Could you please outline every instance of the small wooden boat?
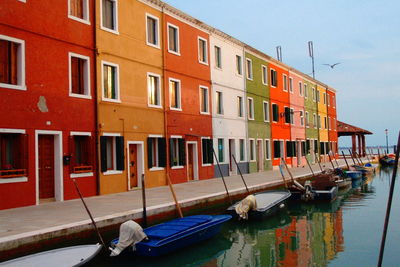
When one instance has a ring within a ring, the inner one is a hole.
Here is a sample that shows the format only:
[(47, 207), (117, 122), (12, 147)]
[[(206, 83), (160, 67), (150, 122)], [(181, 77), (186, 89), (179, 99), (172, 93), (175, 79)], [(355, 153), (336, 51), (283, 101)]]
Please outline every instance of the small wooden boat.
[(339, 190), (346, 188), (351, 186), (352, 182), (353, 181), (349, 178), (343, 178), (335, 180), (336, 185), (337, 185)]
[(379, 159), (379, 163), (383, 166), (393, 166), (395, 163), (395, 159), (387, 155), (384, 156)]
[[(151, 257), (164, 255), (199, 242), (211, 238), (219, 232), (222, 224), (233, 217), (229, 215), (195, 215), (176, 219), (144, 229), (144, 231), (148, 238), (136, 244), (134, 254), (141, 256), (147, 256)], [(111, 243), (112, 246), (118, 244), (118, 239), (114, 239)]]
[(313, 181), (306, 181), (304, 186), (305, 190), (302, 190), (298, 188), (290, 188), (291, 194), (291, 200), (315, 201), (332, 201), (336, 199), (338, 191), (338, 187), (334, 181), (329, 179), (317, 179)]
[(56, 249), (42, 252), (18, 258), (8, 261), (0, 263), (0, 266), (4, 267), (9, 266), (26, 266), (33, 267), (54, 266), (61, 267), (80, 266), (87, 263), (97, 255), (101, 251), (102, 245), (98, 244), (93, 244), (91, 245), (84, 245), (74, 246)]
[[(248, 219), (260, 219), (274, 214), (285, 206), (285, 202), (290, 198), (291, 193), (288, 191), (267, 191), (254, 194), (256, 201), (256, 206), (257, 206), (255, 210), (248, 210)], [(236, 212), (236, 207), (241, 202), (238, 202), (232, 205), (227, 209), (227, 213), (231, 215), (237, 219), (239, 215)]]

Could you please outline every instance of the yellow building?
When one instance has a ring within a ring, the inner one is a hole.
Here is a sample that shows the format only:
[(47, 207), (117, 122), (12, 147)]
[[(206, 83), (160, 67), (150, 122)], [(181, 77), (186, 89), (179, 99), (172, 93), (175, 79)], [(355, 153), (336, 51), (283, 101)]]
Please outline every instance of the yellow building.
[(328, 144), (329, 139), (328, 126), (328, 120), (327, 97), (327, 92), (326, 88), (318, 84), (317, 85), (317, 102), (318, 108), (317, 121), (317, 125), (319, 132), (319, 139), (320, 143), (319, 148), (319, 152), (321, 161), (328, 161), (329, 143)]
[(136, 0), (97, 0), (96, 6), (97, 80), (98, 119), (99, 151), (99, 182), (100, 194), (107, 194), (127, 191), (141, 186), (141, 178), (144, 173), (147, 187), (165, 185), (165, 147), (164, 96), (162, 92), (163, 66), (162, 43), (162, 18), (161, 11), (156, 7), (152, 7)]

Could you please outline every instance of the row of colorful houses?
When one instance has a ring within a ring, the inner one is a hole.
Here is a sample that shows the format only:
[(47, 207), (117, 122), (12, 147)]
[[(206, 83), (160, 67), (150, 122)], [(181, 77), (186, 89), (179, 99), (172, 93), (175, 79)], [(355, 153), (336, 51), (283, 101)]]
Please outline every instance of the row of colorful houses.
[(278, 166), (282, 157), (291, 166), (306, 165), (306, 157), (313, 162), (317, 159), (326, 160), (328, 152), (337, 156), (336, 106), (334, 89), (224, 33), (158, 0), (65, 0), (53, 6), (45, 1), (19, 0), (6, 0), (0, 6), (0, 209), (39, 204), (51, 200), (60, 201), (77, 198), (71, 179), (76, 179), (84, 195), (89, 196), (122, 192), (141, 187), (143, 175), (147, 187), (166, 186), (168, 177), (175, 183), (238, 174), (238, 165), (243, 173), (262, 171)]

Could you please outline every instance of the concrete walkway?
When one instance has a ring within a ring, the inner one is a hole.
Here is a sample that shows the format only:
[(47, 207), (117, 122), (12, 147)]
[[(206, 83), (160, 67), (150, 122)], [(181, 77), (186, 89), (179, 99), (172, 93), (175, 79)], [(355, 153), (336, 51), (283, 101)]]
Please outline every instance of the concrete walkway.
[[(12, 250), (21, 246), (61, 237), (88, 230), (92, 230), (92, 226), (80, 199), (57, 202), (0, 211), (0, 251)], [(99, 228), (117, 225), (129, 219), (137, 219), (142, 217), (142, 194), (140, 189), (128, 192), (91, 197), (85, 200), (97, 223)], [(175, 192), (182, 207), (188, 207), (220, 200), (227, 197), (222, 179), (216, 178), (207, 180), (196, 181), (174, 185)], [(146, 189), (147, 215), (152, 216), (173, 211), (175, 206), (169, 186)], [(243, 175), (251, 192), (258, 191), (283, 184), (281, 176), (278, 170)], [(226, 177), (227, 188), (232, 196), (242, 194), (246, 192), (244, 185), (239, 175)], [(297, 179), (308, 177), (311, 173), (308, 167), (291, 168), (292, 175)], [(315, 173), (320, 173), (320, 167), (316, 164), (312, 166)], [(324, 168), (332, 168), (331, 163), (324, 163)], [(345, 166), (344, 160), (339, 160), (339, 166)], [(285, 171), (285, 178), (290, 177)]]

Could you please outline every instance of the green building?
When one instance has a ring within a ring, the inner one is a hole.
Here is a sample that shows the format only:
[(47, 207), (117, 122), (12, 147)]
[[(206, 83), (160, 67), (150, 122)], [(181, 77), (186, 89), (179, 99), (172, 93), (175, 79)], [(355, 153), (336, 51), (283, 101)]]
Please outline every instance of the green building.
[(303, 87), (304, 103), (305, 115), (306, 129), (305, 133), (306, 139), (306, 149), (307, 153), (306, 157), (311, 163), (315, 163), (315, 154), (318, 154), (319, 144), (318, 116), (317, 91), (316, 84), (311, 82), (307, 80), (303, 80)]

